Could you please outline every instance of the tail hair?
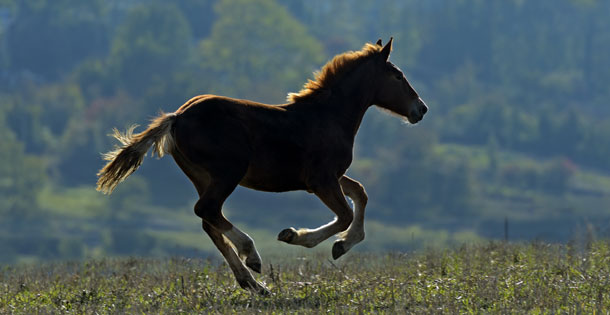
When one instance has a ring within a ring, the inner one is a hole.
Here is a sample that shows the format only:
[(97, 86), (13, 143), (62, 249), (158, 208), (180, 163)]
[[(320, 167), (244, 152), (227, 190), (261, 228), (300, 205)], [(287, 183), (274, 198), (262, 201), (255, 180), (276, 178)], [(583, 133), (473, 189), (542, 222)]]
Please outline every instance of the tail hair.
[(103, 154), (103, 159), (109, 161), (97, 174), (98, 178), (96, 189), (106, 194), (112, 193), (116, 186), (134, 172), (135, 172), (142, 162), (144, 157), (149, 149), (154, 145), (152, 156), (156, 155), (160, 158), (166, 154), (171, 152), (174, 146), (174, 140), (171, 132), (171, 128), (176, 117), (175, 113), (161, 113), (161, 115), (153, 120), (145, 131), (137, 134), (133, 133), (137, 125), (133, 125), (127, 129), (124, 134), (115, 128), (112, 135), (115, 138), (122, 144), (116, 147), (113, 151)]

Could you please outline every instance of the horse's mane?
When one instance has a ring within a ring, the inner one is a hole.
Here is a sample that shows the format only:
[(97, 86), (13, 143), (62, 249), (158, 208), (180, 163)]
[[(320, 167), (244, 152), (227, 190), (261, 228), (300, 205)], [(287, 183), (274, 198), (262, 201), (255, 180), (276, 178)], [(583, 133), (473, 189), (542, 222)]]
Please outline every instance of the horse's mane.
[(290, 102), (295, 102), (300, 101), (314, 97), (330, 94), (326, 93), (320, 93), (332, 86), (338, 81), (342, 79), (344, 75), (369, 58), (382, 50), (383, 46), (367, 43), (360, 51), (350, 51), (337, 55), (324, 65), (320, 71), (314, 72), (314, 80), (308, 80), (300, 91), (296, 93), (289, 93), (286, 99)]

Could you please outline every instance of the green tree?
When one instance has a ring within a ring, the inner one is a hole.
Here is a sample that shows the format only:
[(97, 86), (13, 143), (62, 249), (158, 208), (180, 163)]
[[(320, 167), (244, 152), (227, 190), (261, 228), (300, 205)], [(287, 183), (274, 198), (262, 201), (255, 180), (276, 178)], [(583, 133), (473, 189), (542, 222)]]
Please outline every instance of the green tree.
[(78, 86), (73, 84), (49, 84), (42, 86), (32, 85), (22, 89), (20, 93), (16, 93), (11, 97), (5, 99), (6, 105), (5, 109), (8, 119), (7, 125), (16, 133), (18, 138), (26, 144), (27, 151), (39, 154), (56, 154), (64, 151), (79, 138), (79, 127), (83, 124), (82, 117), (85, 107), (84, 100)]
[(173, 2), (181, 11), (189, 23), (194, 38), (204, 38), (208, 36), (211, 31), (212, 26), (216, 18), (213, 7), (217, 0), (174, 0)]
[(284, 100), (287, 92), (298, 90), (305, 81), (324, 59), (322, 46), (310, 35), (305, 27), (299, 23), (281, 6), (273, 0), (254, 1), (246, 0), (221, 0), (215, 8), (218, 18), (213, 27), (210, 37), (200, 43), (200, 55), (204, 69), (214, 81), (208, 82), (212, 87), (212, 92), (256, 99), (260, 101), (277, 102)]
[(4, 220), (21, 220), (34, 214), (38, 209), (36, 201), (37, 194), (47, 181), (46, 172), (46, 164), (43, 158), (25, 153), (24, 146), (21, 142), (17, 140), (14, 134), (10, 129), (6, 128), (6, 118), (1, 108), (0, 111), (0, 214)]
[(7, 31), (7, 51), (11, 69), (19, 71), (26, 70), (52, 79), (66, 73), (66, 69), (69, 69), (88, 56), (102, 54), (107, 50), (107, 26), (104, 16), (105, 12), (104, 1), (100, 0), (85, 1), (75, 0), (39, 0), (35, 1), (17, 1), (16, 16)]
[(399, 65), (414, 65), (415, 57), (421, 46), (418, 10), (421, 5), (415, 0), (388, 0), (368, 1), (338, 0), (334, 1), (318, 0), (301, 0), (297, 1), (287, 1), (283, 3), (297, 19), (307, 26), (309, 31), (324, 44), (324, 48), (330, 56), (350, 50), (359, 49), (366, 42), (373, 42), (382, 37), (384, 44), (391, 36), (395, 38), (394, 45), (395, 51), (392, 59)]
[(112, 72), (112, 78), (116, 78), (120, 87), (124, 88), (133, 95), (141, 95), (159, 88), (163, 83), (172, 79), (172, 74), (178, 70), (188, 56), (191, 38), (191, 31), (181, 11), (174, 4), (155, 3), (150, 5), (141, 5), (131, 9), (123, 22), (119, 25), (112, 43), (111, 51), (108, 62)]

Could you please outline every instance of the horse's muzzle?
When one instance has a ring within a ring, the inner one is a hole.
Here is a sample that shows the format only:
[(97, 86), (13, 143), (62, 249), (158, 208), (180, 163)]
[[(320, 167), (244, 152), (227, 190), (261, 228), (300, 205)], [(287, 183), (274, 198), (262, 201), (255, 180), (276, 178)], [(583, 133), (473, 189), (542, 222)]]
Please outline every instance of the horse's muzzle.
[(428, 109), (427, 105), (425, 103), (422, 99), (418, 97), (417, 99), (412, 102), (411, 109), (407, 118), (410, 123), (414, 124), (422, 120), (425, 114), (427, 113)]

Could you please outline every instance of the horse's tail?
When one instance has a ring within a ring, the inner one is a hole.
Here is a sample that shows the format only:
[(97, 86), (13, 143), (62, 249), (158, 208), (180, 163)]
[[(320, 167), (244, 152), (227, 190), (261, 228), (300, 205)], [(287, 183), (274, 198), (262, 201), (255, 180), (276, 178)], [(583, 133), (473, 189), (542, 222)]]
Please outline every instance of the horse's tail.
[(150, 147), (154, 145), (153, 154), (162, 157), (165, 153), (170, 153), (174, 145), (174, 140), (171, 132), (172, 126), (177, 116), (175, 113), (163, 113), (153, 120), (145, 131), (134, 135), (133, 132), (137, 125), (133, 125), (123, 134), (115, 128), (113, 136), (123, 144), (114, 150), (102, 155), (108, 162), (98, 173), (97, 190), (109, 195), (116, 186), (135, 171), (141, 164), (143, 159)]

